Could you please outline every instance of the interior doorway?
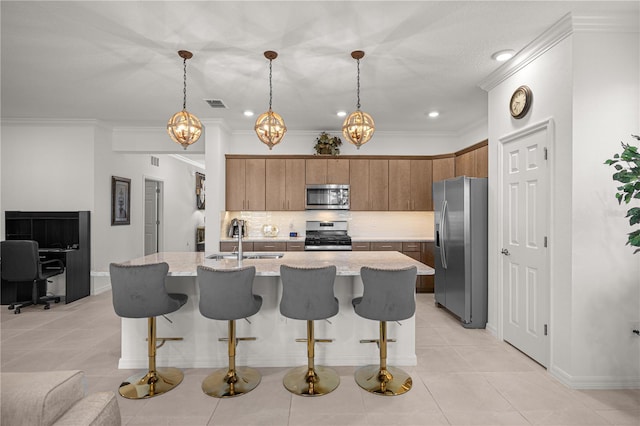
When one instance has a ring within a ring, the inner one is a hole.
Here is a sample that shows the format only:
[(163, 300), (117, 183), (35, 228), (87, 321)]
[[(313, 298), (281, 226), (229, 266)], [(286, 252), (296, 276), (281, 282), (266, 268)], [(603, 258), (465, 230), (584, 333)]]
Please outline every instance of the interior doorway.
[(145, 178), (144, 205), (144, 255), (152, 254), (161, 251), (162, 233), (162, 228), (161, 223), (162, 213), (161, 209), (163, 192), (163, 181)]
[(550, 298), (549, 237), (550, 185), (548, 153), (553, 140), (553, 121), (547, 120), (501, 138), (499, 146), (499, 160), (500, 234), (501, 266), (499, 271), (502, 297), (502, 332), (504, 340), (514, 346), (545, 367), (549, 366), (550, 352), (549, 338), (550, 322)]

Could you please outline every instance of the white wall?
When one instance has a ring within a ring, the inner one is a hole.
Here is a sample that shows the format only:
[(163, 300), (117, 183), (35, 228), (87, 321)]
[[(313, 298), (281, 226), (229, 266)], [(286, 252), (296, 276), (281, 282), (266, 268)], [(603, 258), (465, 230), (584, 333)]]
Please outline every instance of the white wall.
[[(640, 88), (640, 46), (638, 33), (610, 33), (576, 32), (574, 36), (573, 63), (573, 107), (572, 192), (573, 196), (572, 241), (573, 250), (572, 265), (572, 376), (579, 385), (587, 385), (603, 376), (615, 382), (628, 380), (629, 384), (640, 385), (640, 340), (630, 332), (640, 324), (640, 254), (633, 255), (633, 248), (625, 246), (627, 235), (632, 229), (625, 218), (626, 210), (634, 205), (640, 207), (640, 199), (630, 206), (619, 206), (614, 196), (618, 183), (611, 179), (615, 169), (601, 163), (621, 151), (620, 141), (638, 143), (629, 136), (640, 132), (640, 101), (638, 95)], [(592, 267), (596, 258), (598, 267)]]
[[(184, 251), (195, 250), (195, 228), (204, 222), (204, 212), (195, 208), (195, 170), (201, 170), (163, 154), (159, 155), (160, 167), (151, 166), (149, 153), (119, 153), (112, 150), (112, 130), (92, 121), (39, 122), (35, 121), (2, 121), (2, 181), (1, 194), (3, 215), (5, 210), (59, 210), (64, 211), (91, 210), (92, 238), (92, 271), (107, 271), (109, 262), (126, 260), (143, 255), (143, 188), (145, 176), (164, 181), (164, 251)], [(131, 178), (131, 225), (111, 226), (110, 208), (111, 198), (111, 176)], [(168, 137), (161, 142), (170, 143)]]
[[(451, 133), (409, 133), (376, 131), (372, 139), (358, 150), (355, 146), (346, 141), (340, 132), (327, 132), (332, 135), (340, 137), (343, 143), (340, 149), (340, 155), (432, 155), (452, 153), (486, 139), (486, 132), (479, 131), (479, 139), (469, 143), (462, 142), (460, 135)], [(288, 131), (280, 144), (276, 145), (270, 152), (267, 146), (260, 142), (254, 131), (234, 132), (232, 141), (228, 146), (227, 154), (278, 155), (296, 154), (303, 155), (310, 155), (314, 154), (313, 146), (320, 131)], [(477, 132), (475, 127), (469, 132)]]
[[(611, 177), (613, 169), (603, 165), (604, 161), (620, 149), (619, 140), (631, 141), (628, 135), (639, 130), (639, 44), (637, 31), (622, 33), (576, 31), (570, 19), (566, 37), (489, 91), (489, 210), (497, 210), (498, 144), (500, 138), (522, 128), (552, 118), (555, 129), (549, 160), (551, 184), (550, 202), (551, 320), (550, 326), (551, 352), (549, 371), (570, 386), (583, 388), (596, 387), (631, 387), (640, 385), (640, 342), (631, 334), (632, 325), (638, 323), (640, 312), (640, 256), (631, 254), (632, 250), (624, 245), (629, 228), (624, 219), (624, 208), (619, 207), (613, 196), (616, 186)], [(493, 217), (490, 222), (489, 322), (501, 332), (501, 313), (498, 284), (499, 256), (498, 224)], [(527, 84), (534, 93), (533, 107), (523, 120), (511, 120), (507, 108), (512, 91), (521, 84)]]

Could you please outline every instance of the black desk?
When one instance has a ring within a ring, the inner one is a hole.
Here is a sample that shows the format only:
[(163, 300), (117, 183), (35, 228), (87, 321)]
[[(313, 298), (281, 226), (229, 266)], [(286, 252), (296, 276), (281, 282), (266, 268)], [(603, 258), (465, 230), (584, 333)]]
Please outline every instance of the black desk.
[[(82, 262), (80, 254), (78, 250), (70, 249), (45, 249), (39, 249), (40, 256), (42, 261), (54, 259), (58, 259), (62, 261), (65, 266), (65, 296), (63, 297), (64, 303), (69, 303), (86, 296), (90, 295), (90, 279), (89, 274), (81, 270), (85, 268), (79, 267)], [(1, 304), (4, 305), (20, 301), (31, 299), (32, 283), (28, 282), (23, 283), (9, 282), (2, 280), (1, 299)], [(38, 283), (38, 296), (45, 296), (47, 289), (46, 283)]]
[[(25, 239), (39, 241), (41, 260), (57, 259), (61, 260), (65, 266), (65, 304), (90, 295), (90, 267), (91, 263), (90, 252), (90, 211), (60, 212), (38, 212), (6, 211), (5, 216), (5, 231), (7, 240)], [(31, 299), (32, 283), (10, 283), (3, 280), (1, 290), (1, 304), (8, 304), (18, 301)], [(46, 288), (44, 284), (38, 287), (40, 295), (45, 295)], [(78, 247), (76, 248), (61, 248), (63, 247)]]

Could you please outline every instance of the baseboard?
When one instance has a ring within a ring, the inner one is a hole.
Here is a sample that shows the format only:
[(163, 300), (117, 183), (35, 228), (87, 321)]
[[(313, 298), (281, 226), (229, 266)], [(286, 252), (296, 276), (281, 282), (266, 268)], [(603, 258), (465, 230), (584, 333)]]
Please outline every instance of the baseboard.
[(568, 387), (575, 389), (597, 389), (601, 390), (624, 389), (640, 389), (640, 376), (573, 376), (567, 373), (563, 370), (557, 367), (552, 367), (547, 371), (557, 379)]
[(95, 275), (92, 274), (91, 279), (91, 289), (90, 294), (95, 295), (103, 293), (111, 290), (111, 284), (109, 276)]

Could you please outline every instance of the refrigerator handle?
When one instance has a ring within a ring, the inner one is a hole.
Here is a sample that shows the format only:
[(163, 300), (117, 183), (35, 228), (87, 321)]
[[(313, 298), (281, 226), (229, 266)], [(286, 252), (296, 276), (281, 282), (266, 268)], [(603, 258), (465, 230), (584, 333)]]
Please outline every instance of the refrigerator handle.
[(441, 261), (443, 269), (447, 269), (446, 248), (446, 241), (447, 237), (446, 232), (446, 222), (447, 202), (448, 201), (444, 200), (442, 205), (440, 225), (440, 247)]

